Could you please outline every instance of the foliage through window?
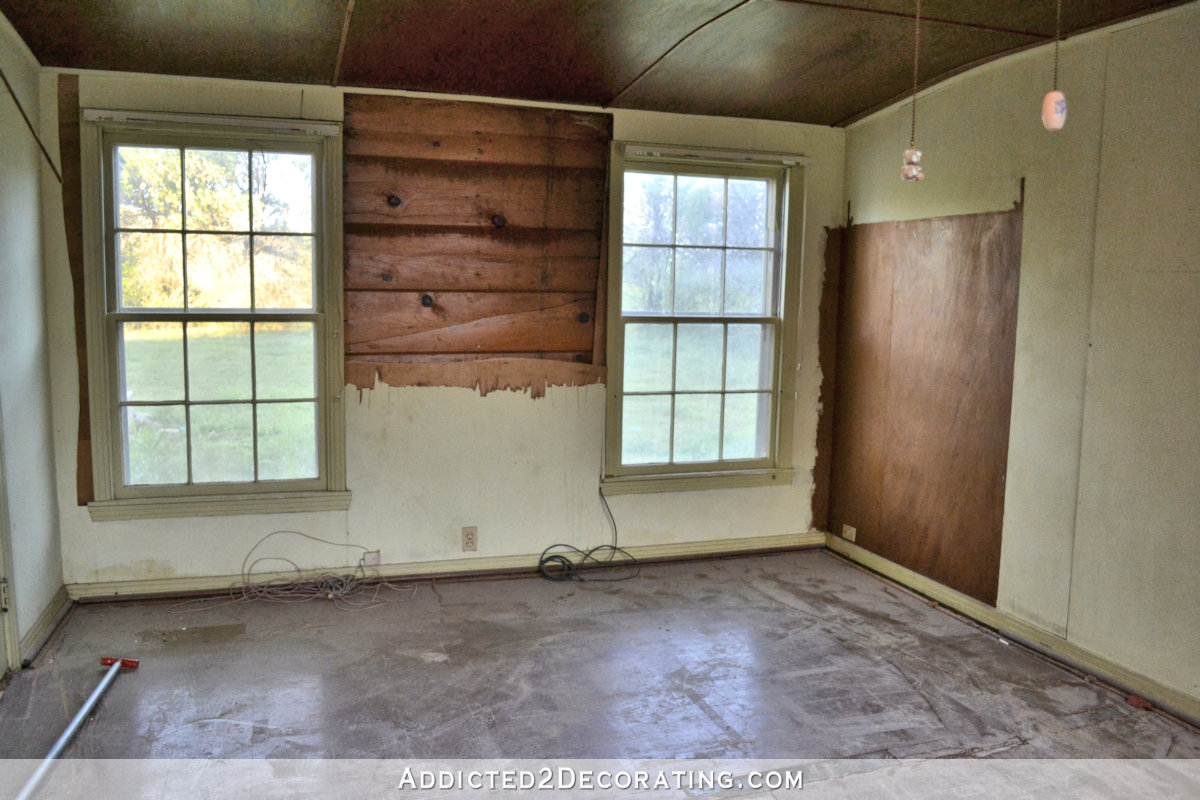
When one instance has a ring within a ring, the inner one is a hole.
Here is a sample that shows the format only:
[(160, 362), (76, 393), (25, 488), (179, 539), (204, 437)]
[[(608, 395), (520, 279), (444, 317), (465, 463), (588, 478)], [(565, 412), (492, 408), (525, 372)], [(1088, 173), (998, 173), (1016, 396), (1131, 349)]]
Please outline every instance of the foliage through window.
[(106, 130), (100, 143), (104, 278), (104, 326), (108, 392), (108, 449), (116, 498), (171, 494), (329, 488), (324, 461), (328, 428), (325, 349), (327, 326), (322, 270), (325, 248), (321, 188), (323, 145), (317, 138), (202, 136)]
[(619, 261), (612, 299), (617, 309), (613, 334), (616, 369), (611, 371), (610, 438), (607, 473), (612, 476), (757, 469), (774, 466), (779, 360), (783, 318), (781, 312), (782, 216), (785, 173), (781, 167), (698, 166), (626, 161), (621, 172)]

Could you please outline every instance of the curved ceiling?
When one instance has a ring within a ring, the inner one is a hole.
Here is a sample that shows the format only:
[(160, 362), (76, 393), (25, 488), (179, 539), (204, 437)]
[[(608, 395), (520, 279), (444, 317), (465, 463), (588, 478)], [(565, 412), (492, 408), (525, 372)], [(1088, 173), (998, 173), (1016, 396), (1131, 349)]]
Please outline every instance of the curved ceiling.
[[(915, 0), (353, 0), (0, 0), (0, 9), (44, 66), (437, 92), (587, 105), (844, 125), (911, 92)], [(1054, 39), (1056, 0), (924, 0), (919, 83), (928, 85), (989, 60)], [(1181, 4), (1184, 0), (1063, 0), (1063, 36)]]

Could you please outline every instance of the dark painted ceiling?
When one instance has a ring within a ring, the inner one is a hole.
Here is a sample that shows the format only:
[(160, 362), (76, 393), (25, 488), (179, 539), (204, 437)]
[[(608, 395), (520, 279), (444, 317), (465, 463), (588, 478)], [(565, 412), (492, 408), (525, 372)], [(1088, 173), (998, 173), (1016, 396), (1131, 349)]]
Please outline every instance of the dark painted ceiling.
[[(915, 0), (395, 0), (0, 0), (0, 8), (44, 66), (440, 92), (614, 107), (843, 125), (911, 92)], [(929, 85), (985, 61), (1054, 39), (1056, 0), (924, 0), (921, 30), (920, 84)], [(1181, 4), (1182, 0), (1063, 0), (1063, 36)]]

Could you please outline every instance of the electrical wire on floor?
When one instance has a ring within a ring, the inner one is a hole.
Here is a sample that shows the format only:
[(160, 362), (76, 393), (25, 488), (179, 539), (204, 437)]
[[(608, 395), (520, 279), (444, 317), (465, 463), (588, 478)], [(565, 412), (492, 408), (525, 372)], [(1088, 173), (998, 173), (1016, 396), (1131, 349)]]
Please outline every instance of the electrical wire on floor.
[[(230, 588), (228, 597), (208, 597), (178, 602), (169, 608), (172, 613), (190, 613), (254, 601), (295, 603), (325, 600), (342, 610), (362, 610), (378, 607), (393, 602), (410, 600), (416, 593), (419, 585), (409, 582), (401, 583), (391, 582), (380, 576), (367, 575), (363, 556), (351, 573), (328, 572), (307, 576), (301, 567), (290, 559), (280, 556), (263, 556), (250, 560), (255, 552), (269, 539), (278, 535), (294, 535), (332, 546), (362, 550), (365, 555), (370, 549), (357, 544), (334, 542), (294, 530), (276, 530), (262, 537), (245, 556), (241, 570), (241, 584)], [(257, 581), (255, 570), (263, 562), (280, 562), (289, 566), (294, 575), (281, 575)]]
[[(539, 557), (538, 571), (543, 579), (559, 582), (571, 581), (600, 583), (625, 581), (638, 577), (641, 567), (636, 558), (618, 546), (618, 527), (604, 494), (600, 491), (599, 496), (612, 530), (612, 543), (601, 545), (585, 550), (566, 544), (557, 544), (547, 547)], [(627, 569), (632, 571), (617, 575), (585, 576), (584, 571), (591, 573), (601, 568), (607, 570)]]

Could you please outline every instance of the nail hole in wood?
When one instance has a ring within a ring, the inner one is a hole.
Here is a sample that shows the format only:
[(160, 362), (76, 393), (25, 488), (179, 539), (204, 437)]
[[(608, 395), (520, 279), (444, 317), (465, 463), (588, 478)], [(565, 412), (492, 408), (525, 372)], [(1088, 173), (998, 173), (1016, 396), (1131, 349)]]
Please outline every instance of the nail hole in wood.
[(590, 315), (586, 312), (581, 312), (577, 318), (580, 323), (587, 323), (590, 319)]
[(403, 204), (403, 200), (399, 196), (392, 194), (387, 197), (387, 202), (390, 207), (396, 208)]
[(424, 294), (421, 298), (421, 302), (422, 306), (428, 308), (433, 306), (434, 302), (432, 296), (428, 294)]
[(493, 225), (497, 228), (502, 228), (506, 226), (506, 219), (502, 214), (496, 214), (491, 217), (491, 221)]

